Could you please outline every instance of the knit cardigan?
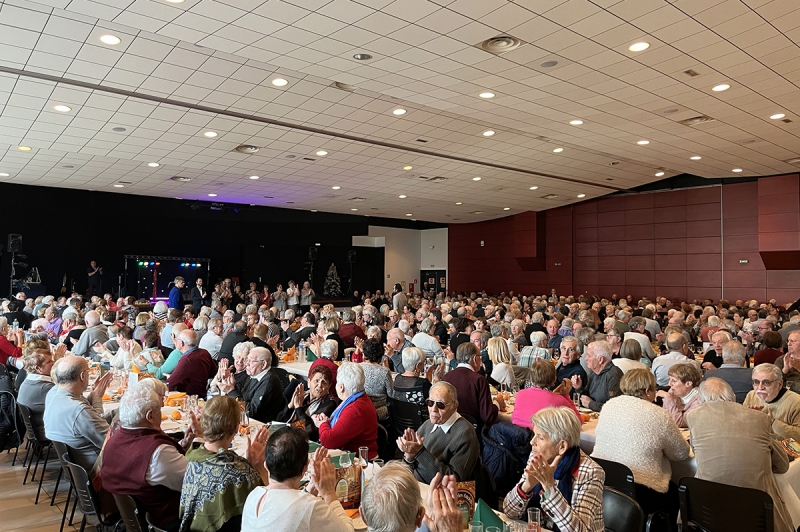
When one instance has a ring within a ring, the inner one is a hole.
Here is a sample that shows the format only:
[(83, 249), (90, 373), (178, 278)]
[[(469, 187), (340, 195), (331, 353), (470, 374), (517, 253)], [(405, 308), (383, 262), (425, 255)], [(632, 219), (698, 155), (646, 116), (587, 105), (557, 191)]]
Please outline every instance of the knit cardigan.
[(671, 476), (671, 461), (681, 461), (689, 458), (690, 447), (668, 412), (654, 404), (635, 397), (623, 395), (609, 400), (602, 409), (596, 429), (596, 443), (591, 457), (619, 462), (629, 467), (633, 473), (635, 482), (661, 493), (667, 493)]
[(800, 441), (800, 394), (787, 390), (781, 398), (765, 406), (763, 402), (756, 396), (755, 391), (750, 391), (744, 401), (743, 406), (748, 407), (764, 407), (770, 410), (774, 419), (772, 426), (773, 431), (780, 439), (791, 438)]

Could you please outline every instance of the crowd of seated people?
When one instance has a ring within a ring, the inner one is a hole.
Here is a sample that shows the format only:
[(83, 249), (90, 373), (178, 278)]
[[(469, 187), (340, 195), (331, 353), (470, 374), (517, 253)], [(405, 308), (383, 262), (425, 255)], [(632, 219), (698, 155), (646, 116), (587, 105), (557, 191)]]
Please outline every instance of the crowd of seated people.
[[(50, 439), (67, 444), (73, 460), (87, 470), (103, 492), (134, 495), (149, 511), (158, 525), (171, 530), (352, 530), (352, 525), (337, 500), (325, 448), (356, 453), (365, 446), (370, 459), (398, 460), (378, 473), (386, 482), (365, 490), (363, 518), (372, 529), (391, 516), (406, 530), (425, 521), (416, 482), (432, 485), (426, 508), (447, 522), (451, 482), (480, 479), (483, 428), (508, 422), (529, 433), (532, 449), (522, 478), (506, 496), (502, 506), (509, 517), (520, 518), (528, 506), (541, 508), (548, 524), (564, 531), (603, 531), (602, 469), (580, 449), (582, 412), (596, 412), (596, 439), (592, 456), (622, 463), (632, 469), (644, 513), (662, 510), (677, 518), (677, 489), (668, 466), (690, 456), (684, 428), (711, 442), (715, 436), (699, 420), (725, 414), (764, 449), (774, 449), (776, 438), (800, 438), (800, 315), (772, 301), (673, 302), (663, 298), (646, 299), (472, 294), (403, 293), (402, 289), (354, 297), (350, 309), (314, 304), (308, 290), (290, 282), (289, 292), (251, 289), (245, 292), (223, 280), (206, 299), (180, 309), (161, 304), (140, 313), (132, 298), (18, 297), (3, 301), (0, 322), (0, 362), (17, 377), (18, 400)], [(208, 399), (180, 441), (161, 431), (161, 405), (171, 391)], [(135, 370), (149, 377), (123, 394), (118, 411), (104, 413), (102, 401), (115, 371), (97, 379), (89, 390), (89, 363), (106, 365), (120, 374)], [(228, 449), (240, 424), (240, 402), (249, 418), (265, 423), (281, 421), (302, 426), (252, 434), (246, 457)], [(734, 483), (774, 491), (774, 476), (785, 464), (760, 457), (748, 457), (756, 471)], [(286, 377), (278, 353), (302, 343), (316, 356), (305, 377)], [(395, 431), (391, 401), (411, 402), (423, 413), (418, 427)], [(697, 449), (699, 477), (727, 482), (715, 461)], [(512, 416), (502, 416), (507, 406), (501, 390), (517, 392)], [(776, 505), (776, 531), (786, 524), (785, 508)], [(280, 517), (293, 510), (304, 516), (290, 526)], [(133, 456), (134, 469), (110, 457)], [(309, 440), (323, 447), (308, 458)], [(312, 479), (305, 491), (297, 490), (303, 477)], [(402, 506), (415, 515), (397, 514)], [(398, 493), (413, 478), (413, 487)]]

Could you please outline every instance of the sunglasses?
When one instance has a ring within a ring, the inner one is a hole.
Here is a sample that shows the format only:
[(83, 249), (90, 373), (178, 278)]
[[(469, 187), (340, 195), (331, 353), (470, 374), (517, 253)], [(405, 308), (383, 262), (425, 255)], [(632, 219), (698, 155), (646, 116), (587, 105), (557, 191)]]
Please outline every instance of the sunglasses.
[(441, 401), (434, 401), (430, 399), (429, 398), (426, 402), (427, 407), (432, 408), (435, 404), (438, 409), (442, 410), (446, 408), (446, 407), (450, 405), (450, 403), (445, 403)]

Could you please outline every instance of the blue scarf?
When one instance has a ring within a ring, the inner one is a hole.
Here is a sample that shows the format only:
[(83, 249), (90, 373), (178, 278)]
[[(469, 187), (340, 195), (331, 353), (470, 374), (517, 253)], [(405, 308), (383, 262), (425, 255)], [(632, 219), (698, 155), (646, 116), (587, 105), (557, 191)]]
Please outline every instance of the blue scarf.
[[(580, 446), (575, 446), (567, 450), (559, 462), (554, 473), (554, 477), (557, 482), (557, 488), (570, 506), (573, 489), (573, 474), (576, 472), (580, 462)], [(529, 505), (531, 507), (541, 508), (541, 503), (540, 498), (543, 490), (542, 485), (538, 483), (533, 490)], [(558, 532), (558, 528), (553, 524), (552, 531)]]
[(362, 391), (351, 395), (340, 404), (332, 414), (329, 420), (330, 427), (333, 428), (338, 420), (342, 411), (350, 404), (356, 400), (366, 392)]

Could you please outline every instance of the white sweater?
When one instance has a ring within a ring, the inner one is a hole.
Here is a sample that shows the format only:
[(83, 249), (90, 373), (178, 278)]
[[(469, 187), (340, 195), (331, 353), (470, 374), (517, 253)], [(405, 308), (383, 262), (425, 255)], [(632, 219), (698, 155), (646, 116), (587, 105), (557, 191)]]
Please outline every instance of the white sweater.
[(614, 461), (624, 464), (632, 470), (635, 482), (662, 493), (667, 493), (671, 472), (670, 461), (686, 460), (689, 456), (690, 447), (670, 415), (663, 409), (654, 404), (635, 397), (623, 395), (609, 400), (602, 409), (596, 429), (596, 442), (592, 457)]
[(257, 487), (248, 496), (243, 509), (242, 520), (242, 532), (353, 532), (355, 527), (338, 500), (329, 505), (321, 499), (303, 491), (280, 489), (267, 490), (263, 487)]

